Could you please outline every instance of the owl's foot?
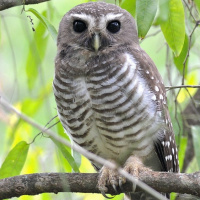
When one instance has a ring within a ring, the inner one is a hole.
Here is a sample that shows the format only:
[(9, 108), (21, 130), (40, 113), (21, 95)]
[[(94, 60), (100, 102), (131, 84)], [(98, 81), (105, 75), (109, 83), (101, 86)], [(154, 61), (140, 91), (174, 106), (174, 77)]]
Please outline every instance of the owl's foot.
[[(130, 156), (127, 160), (125, 164), (123, 170), (132, 175), (136, 180), (139, 179), (139, 173), (145, 171), (151, 171), (151, 169), (144, 166), (142, 162), (138, 157), (134, 156)], [(127, 183), (126, 182), (126, 178), (120, 175), (119, 180), (119, 185), (122, 191), (123, 191), (123, 184)], [(133, 193), (136, 189), (136, 183), (133, 183), (132, 190)]]
[(116, 194), (120, 194), (119, 193), (117, 189), (118, 185), (119, 187), (119, 175), (117, 171), (115, 170), (110, 169), (107, 167), (103, 166), (100, 172), (98, 180), (98, 188), (101, 192), (104, 197), (111, 199), (113, 197), (108, 197), (106, 194), (108, 190), (107, 186), (111, 185), (113, 188)]
[[(100, 172), (100, 174), (98, 180), (98, 187), (104, 197), (109, 198), (111, 197), (106, 196), (106, 194), (108, 191), (108, 190), (107, 186), (111, 185), (113, 188), (116, 194), (120, 194), (119, 189), (120, 187), (120, 191), (123, 191), (123, 184), (126, 183), (126, 178), (125, 178), (122, 176), (115, 170), (110, 169), (104, 166), (103, 166)], [(124, 166), (124, 170), (133, 176), (137, 179), (138, 179), (139, 175), (140, 172), (145, 171), (150, 171), (152, 170), (146, 167), (145, 167), (140, 159), (134, 156), (132, 156), (128, 158)], [(134, 192), (136, 188), (136, 184), (137, 183), (133, 184), (133, 188), (132, 192)]]

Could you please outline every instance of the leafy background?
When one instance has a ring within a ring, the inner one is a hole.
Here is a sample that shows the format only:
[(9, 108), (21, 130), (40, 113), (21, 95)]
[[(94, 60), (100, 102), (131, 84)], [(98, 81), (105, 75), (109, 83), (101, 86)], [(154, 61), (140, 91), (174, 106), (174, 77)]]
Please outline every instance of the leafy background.
[[(87, 0), (75, 0), (71, 1), (59, 0), (59, 4), (56, 0), (37, 5), (25, 6), (25, 11), (22, 12), (22, 6), (13, 8), (0, 12), (0, 95), (22, 112), (32, 118), (44, 127), (54, 126), (51, 129), (64, 138), (70, 140), (64, 132), (58, 118), (54, 118), (56, 115), (56, 106), (52, 90), (52, 82), (54, 74), (54, 58), (56, 54), (56, 30), (58, 30), (59, 23), (63, 15), (74, 6), (81, 3), (87, 2)], [(182, 0), (122, 0), (115, 3), (131, 13), (137, 22), (141, 46), (148, 53), (155, 63), (163, 78), (166, 86), (186, 84), (187, 85), (198, 85), (200, 78), (200, 31), (198, 27), (194, 29), (195, 25), (199, 19), (200, 4), (199, 0), (190, 1)], [(15, 115), (0, 107), (0, 178), (3, 178), (23, 174), (42, 172), (95, 172), (88, 160), (75, 152), (43, 134), (38, 135), (39, 131), (19, 118)], [(188, 145), (188, 132), (185, 126), (183, 111), (190, 102), (196, 100), (192, 98), (198, 89), (190, 88), (189, 89), (171, 90), (167, 92), (169, 108), (179, 150), (179, 155), (180, 167), (182, 170), (186, 149)], [(97, 200), (104, 199), (102, 195), (92, 194), (61, 194), (43, 194), (35, 196), (23, 196), (18, 199), (24, 200), (28, 199), (32, 200), (61, 199), (93, 199)], [(198, 150), (200, 143), (200, 130), (199, 126), (192, 126), (191, 130), (194, 142), (193, 143), (195, 155), (187, 165), (186, 172), (193, 172), (200, 169), (200, 158)], [(122, 195), (114, 197), (114, 200), (122, 199)], [(106, 1), (115, 4), (114, 0)], [(189, 51), (189, 58), (185, 61)], [(172, 199), (176, 198), (174, 193)], [(200, 102), (194, 102), (198, 105)]]

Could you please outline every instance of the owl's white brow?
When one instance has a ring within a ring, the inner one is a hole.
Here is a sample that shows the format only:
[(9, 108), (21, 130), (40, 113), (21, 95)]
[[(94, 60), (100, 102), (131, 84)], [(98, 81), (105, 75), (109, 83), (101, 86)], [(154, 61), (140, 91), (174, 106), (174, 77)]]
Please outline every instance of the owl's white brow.
[(123, 14), (121, 13), (116, 14), (112, 13), (111, 13), (107, 14), (107, 15), (102, 17), (104, 20), (109, 21), (116, 20), (116, 19), (121, 17)]
[(106, 27), (106, 23), (110, 21), (116, 20), (120, 18), (123, 14), (121, 13), (117, 14), (111, 13), (107, 14), (106, 16), (102, 16), (100, 19), (100, 20), (99, 24), (101, 29), (105, 28)]
[(93, 26), (95, 22), (95, 20), (93, 16), (84, 14), (71, 14), (71, 17), (76, 18), (82, 20), (83, 20), (89, 24), (91, 26)]

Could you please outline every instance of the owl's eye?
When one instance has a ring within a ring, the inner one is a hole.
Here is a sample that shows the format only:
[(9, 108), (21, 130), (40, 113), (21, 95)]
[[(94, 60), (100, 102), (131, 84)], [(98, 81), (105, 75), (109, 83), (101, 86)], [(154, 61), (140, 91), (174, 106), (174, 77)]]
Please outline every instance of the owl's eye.
[(74, 31), (80, 33), (86, 30), (87, 28), (87, 27), (85, 23), (86, 22), (84, 22), (80, 20), (77, 20), (73, 22), (73, 27)]
[(118, 21), (112, 21), (110, 22), (109, 22), (107, 26), (107, 30), (112, 33), (117, 33), (120, 29), (120, 22)]

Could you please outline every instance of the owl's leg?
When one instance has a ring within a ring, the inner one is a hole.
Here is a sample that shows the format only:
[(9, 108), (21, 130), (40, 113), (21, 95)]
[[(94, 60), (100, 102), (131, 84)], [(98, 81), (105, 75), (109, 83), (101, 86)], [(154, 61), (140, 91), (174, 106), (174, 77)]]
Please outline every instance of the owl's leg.
[[(123, 191), (123, 187), (122, 185), (126, 182), (126, 178), (118, 174), (119, 173), (115, 170), (110, 169), (107, 167), (103, 166), (101, 170), (100, 171), (98, 182), (98, 187), (101, 192), (104, 196), (108, 198), (105, 194), (106, 194), (108, 190), (107, 186), (110, 185), (112, 186), (116, 193), (117, 194), (119, 193), (117, 188), (120, 187), (121, 191)], [(139, 173), (143, 171), (150, 171), (152, 170), (144, 166), (142, 162), (138, 157), (134, 156), (130, 156), (127, 160), (124, 165), (124, 170), (133, 176), (137, 179), (139, 177)], [(136, 188), (136, 184), (133, 184), (133, 191), (131, 192), (134, 192)]]
[[(142, 159), (140, 159), (136, 156), (130, 156), (127, 160), (124, 165), (124, 171), (128, 172), (130, 174), (136, 178), (137, 180), (139, 176), (139, 173), (143, 171), (144, 171), (148, 172), (146, 171), (151, 171), (151, 169), (144, 166), (141, 160)], [(122, 176), (120, 176), (119, 179), (119, 185), (121, 189), (123, 188), (123, 184), (126, 182), (126, 178), (125, 178)], [(136, 188), (136, 184), (133, 184), (133, 192), (134, 192)]]
[(119, 193), (117, 190), (117, 188), (119, 184), (119, 175), (117, 171), (115, 170), (109, 169), (108, 167), (104, 166), (103, 166), (100, 171), (99, 174), (98, 181), (98, 185), (97, 185), (99, 189), (104, 197), (109, 198), (106, 194), (108, 190), (107, 186), (110, 185), (112, 186), (116, 193), (116, 194), (120, 194)]

